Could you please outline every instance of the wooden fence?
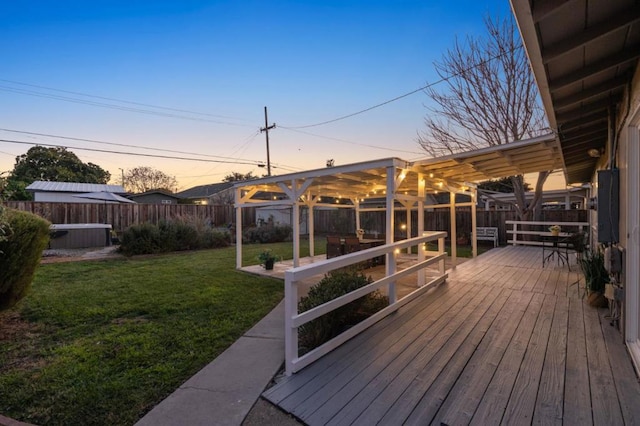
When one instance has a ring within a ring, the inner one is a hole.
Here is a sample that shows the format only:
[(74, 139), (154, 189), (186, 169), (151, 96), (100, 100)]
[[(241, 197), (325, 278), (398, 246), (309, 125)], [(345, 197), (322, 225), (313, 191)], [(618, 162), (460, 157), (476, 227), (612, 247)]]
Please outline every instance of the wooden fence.
[[(6, 203), (8, 207), (31, 212), (57, 224), (92, 223), (107, 223), (112, 225), (114, 230), (121, 231), (134, 224), (147, 223), (157, 224), (161, 220), (188, 216), (209, 221), (215, 226), (224, 226), (235, 223), (235, 213), (233, 205), (196, 205), (120, 204), (20, 202), (11, 201)], [(338, 234), (355, 233), (355, 212), (350, 209), (322, 210), (316, 209), (314, 213), (315, 234)], [(477, 227), (497, 227), (499, 231), (499, 240), (502, 245), (507, 243), (506, 220), (519, 220), (515, 211), (477, 211)], [(545, 210), (542, 221), (569, 222), (588, 222), (588, 210)], [(425, 230), (436, 231), (449, 231), (450, 217), (448, 208), (425, 212)], [(361, 227), (369, 233), (385, 234), (385, 211), (361, 212)], [(459, 209), (456, 213), (457, 235), (471, 235), (471, 211)], [(243, 208), (243, 228), (256, 224), (256, 208)], [(397, 210), (395, 219), (396, 227), (400, 230), (400, 224), (406, 224), (406, 210)], [(415, 237), (417, 229), (417, 211), (412, 211), (412, 230)], [(306, 217), (306, 212), (301, 212), (301, 218)]]
[[(169, 205), (153, 204), (112, 204), (90, 203), (57, 203), (10, 201), (5, 204), (11, 208), (30, 212), (40, 216), (55, 224), (96, 223), (104, 223), (111, 224), (114, 230), (121, 231), (132, 225), (144, 223), (157, 224), (159, 221), (179, 217), (193, 217), (210, 223), (214, 226), (224, 226), (235, 223), (235, 211), (233, 205), (191, 205), (173, 204)], [(243, 209), (243, 226), (249, 226), (256, 223), (255, 209)]]
[[(314, 225), (316, 234), (342, 234), (355, 232), (355, 214), (353, 210), (341, 209), (337, 211), (318, 210), (314, 212)], [(519, 220), (515, 211), (477, 211), (477, 227), (497, 227), (499, 231), (499, 244), (507, 244), (507, 227), (504, 223), (508, 220)], [(588, 210), (549, 210), (543, 212), (543, 221), (552, 222), (588, 222)], [(425, 212), (425, 230), (434, 231), (450, 231), (450, 214), (448, 209), (437, 209), (439, 210)], [(361, 226), (368, 233), (376, 233), (385, 234), (385, 211), (361, 212)], [(459, 209), (456, 213), (456, 230), (458, 236), (464, 235), (471, 236), (471, 211)], [(395, 219), (396, 228), (400, 230), (400, 225), (407, 223), (406, 210), (396, 210)], [(417, 236), (417, 211), (412, 211), (412, 235)], [(396, 231), (397, 235), (403, 231)]]

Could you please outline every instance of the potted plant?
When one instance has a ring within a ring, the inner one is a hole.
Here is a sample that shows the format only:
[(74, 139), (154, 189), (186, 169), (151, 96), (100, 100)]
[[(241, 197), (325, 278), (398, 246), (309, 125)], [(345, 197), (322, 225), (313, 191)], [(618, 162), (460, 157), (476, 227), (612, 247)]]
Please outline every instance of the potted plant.
[(585, 286), (588, 293), (588, 302), (591, 306), (598, 307), (607, 307), (607, 301), (603, 294), (605, 289), (605, 285), (609, 282), (609, 275), (604, 265), (604, 255), (599, 249), (594, 250), (585, 250), (579, 262), (583, 273), (585, 277)]
[(278, 259), (277, 257), (271, 250), (267, 249), (262, 252), (258, 255), (258, 261), (259, 259), (261, 265), (266, 269), (264, 270), (273, 270), (274, 264)]
[(553, 226), (549, 227), (549, 231), (550, 231), (552, 236), (559, 236), (559, 235), (561, 228), (559, 225), (551, 225)]

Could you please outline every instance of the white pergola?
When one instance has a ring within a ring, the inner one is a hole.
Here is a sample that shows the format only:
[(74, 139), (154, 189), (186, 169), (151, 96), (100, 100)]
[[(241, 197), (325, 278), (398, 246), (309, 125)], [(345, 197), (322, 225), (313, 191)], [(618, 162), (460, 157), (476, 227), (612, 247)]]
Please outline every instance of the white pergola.
[[(409, 217), (410, 210), (418, 209), (418, 235), (423, 234), (425, 209), (428, 194), (450, 193), (450, 201), (446, 204), (428, 204), (428, 208), (451, 208), (451, 227), (452, 255), (455, 266), (456, 246), (455, 206), (469, 206), (472, 212), (473, 255), (477, 255), (476, 232), (476, 182), (513, 175), (557, 169), (563, 166), (559, 146), (554, 135), (550, 134), (536, 138), (454, 155), (411, 162), (395, 158), (389, 158), (263, 178), (235, 184), (236, 228), (236, 268), (242, 268), (242, 208), (278, 205), (291, 205), (292, 213), (294, 268), (300, 265), (300, 233), (299, 228), (301, 207), (307, 207), (310, 256), (314, 256), (314, 229), (313, 214), (314, 208), (323, 206), (355, 209), (356, 229), (360, 228), (360, 212), (369, 210), (362, 206), (368, 198), (384, 199), (386, 244), (393, 242), (394, 234), (394, 209), (399, 208), (406, 209)], [(456, 194), (465, 194), (471, 197), (470, 202), (456, 204)], [(407, 220), (407, 236), (412, 234), (411, 221)], [(338, 204), (334, 200), (344, 200)]]

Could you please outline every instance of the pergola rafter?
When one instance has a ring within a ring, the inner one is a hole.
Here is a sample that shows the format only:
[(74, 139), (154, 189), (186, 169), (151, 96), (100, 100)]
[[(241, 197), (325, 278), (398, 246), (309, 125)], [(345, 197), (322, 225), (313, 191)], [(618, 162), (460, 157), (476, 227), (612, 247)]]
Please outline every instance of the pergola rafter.
[[(396, 158), (389, 158), (269, 177), (236, 183), (237, 231), (237, 268), (242, 267), (242, 219), (242, 208), (250, 206), (288, 205), (292, 210), (294, 265), (299, 265), (299, 227), (300, 207), (308, 207), (311, 257), (314, 255), (313, 238), (313, 209), (319, 207), (352, 208), (356, 213), (356, 228), (360, 228), (360, 211), (372, 211), (371, 200), (378, 199), (386, 212), (385, 232), (388, 244), (393, 242), (395, 232), (393, 220), (395, 209), (418, 210), (418, 234), (424, 231), (424, 211), (429, 196), (446, 192), (452, 194), (448, 203), (437, 206), (429, 203), (429, 207), (449, 207), (453, 213), (456, 205), (455, 194), (464, 194), (471, 197), (471, 202), (457, 205), (471, 206), (473, 213), (473, 232), (475, 236), (475, 211), (476, 193), (475, 182), (517, 174), (559, 169), (562, 160), (555, 136), (551, 134), (536, 138), (440, 158), (430, 158), (419, 161), (410, 162)], [(451, 215), (452, 224), (451, 237), (455, 242), (455, 214)], [(409, 220), (407, 232), (411, 236), (411, 225)], [(474, 254), (476, 248), (474, 239)], [(455, 257), (455, 243), (453, 249)]]

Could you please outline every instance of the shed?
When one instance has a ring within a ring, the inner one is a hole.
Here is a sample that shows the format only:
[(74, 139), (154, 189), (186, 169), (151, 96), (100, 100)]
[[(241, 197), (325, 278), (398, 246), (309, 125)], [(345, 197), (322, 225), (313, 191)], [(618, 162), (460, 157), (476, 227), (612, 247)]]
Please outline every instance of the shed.
[(120, 185), (115, 185), (71, 182), (39, 181), (35, 181), (25, 189), (34, 194), (34, 201), (39, 202), (81, 203), (96, 203), (105, 204), (104, 200), (80, 198), (75, 195), (87, 193), (110, 192), (121, 196), (126, 194), (124, 187)]

